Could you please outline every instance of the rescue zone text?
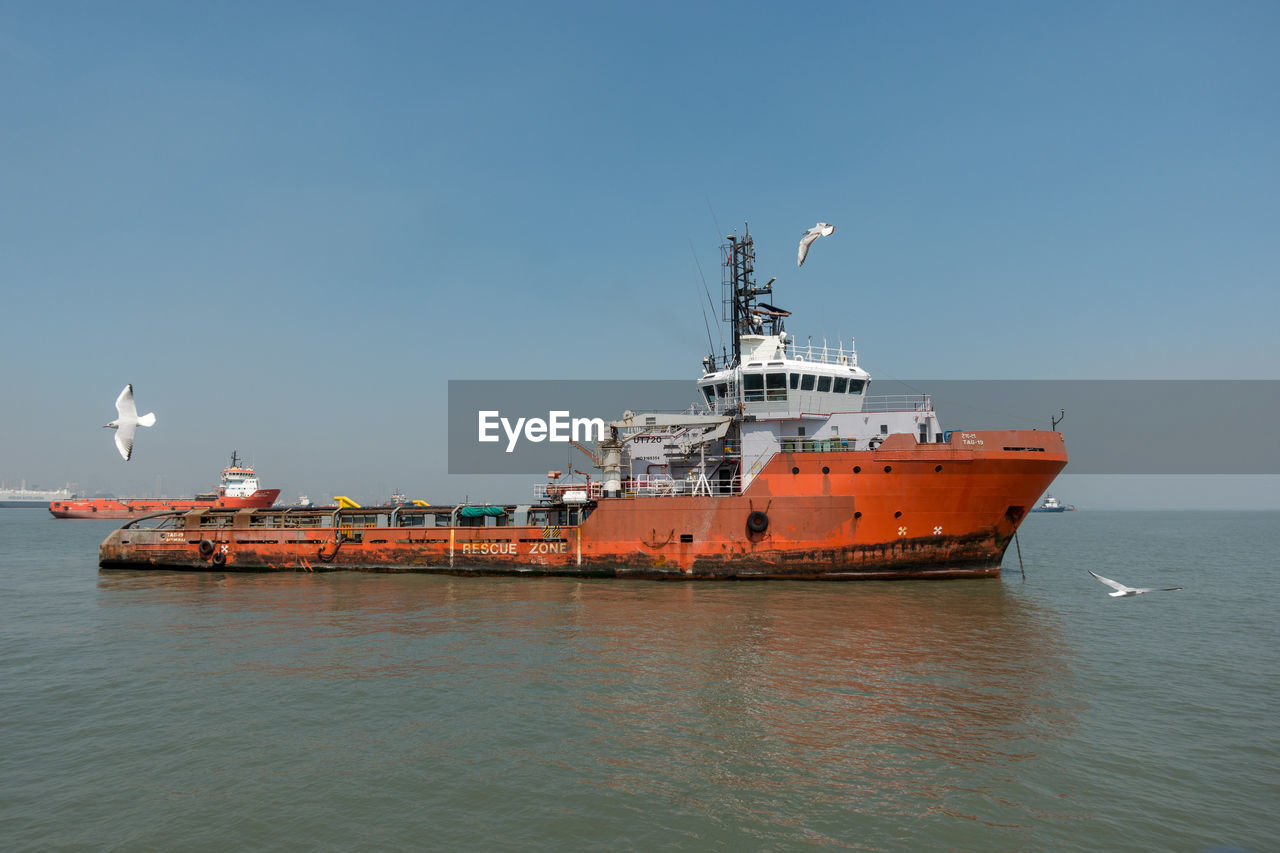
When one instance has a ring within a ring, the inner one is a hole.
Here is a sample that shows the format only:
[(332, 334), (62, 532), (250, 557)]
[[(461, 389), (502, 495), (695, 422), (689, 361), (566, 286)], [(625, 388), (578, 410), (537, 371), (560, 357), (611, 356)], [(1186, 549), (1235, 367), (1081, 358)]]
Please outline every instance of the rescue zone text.
[[(517, 543), (512, 542), (504, 543), (461, 543), (460, 550), (463, 555), (473, 554), (480, 555), (514, 555), (518, 554)], [(545, 554), (568, 554), (568, 545), (564, 542), (558, 542), (538, 541), (525, 543), (526, 547), (524, 553), (528, 555)]]

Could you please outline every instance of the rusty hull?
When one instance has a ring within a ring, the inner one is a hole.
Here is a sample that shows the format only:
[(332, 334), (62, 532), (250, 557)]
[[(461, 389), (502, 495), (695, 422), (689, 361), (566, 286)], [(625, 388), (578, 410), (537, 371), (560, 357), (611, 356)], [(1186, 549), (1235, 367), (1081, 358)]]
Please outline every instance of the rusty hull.
[[(775, 455), (741, 496), (688, 496), (601, 498), (581, 524), (561, 527), (372, 527), (368, 528), (260, 526), (272, 512), (282, 519), (283, 510), (241, 510), (220, 527), (206, 526), (219, 512), (170, 513), (172, 529), (152, 529), (131, 523), (109, 535), (100, 548), (101, 568), (225, 571), (347, 571), (593, 576), (671, 579), (864, 579), (998, 577), (1004, 552), (1029, 509), (1067, 463), (1061, 435), (1037, 430), (964, 433), (978, 444), (918, 445), (911, 436), (894, 435), (877, 450), (782, 453)], [(753, 532), (746, 520), (755, 511), (768, 516), (767, 529)]]

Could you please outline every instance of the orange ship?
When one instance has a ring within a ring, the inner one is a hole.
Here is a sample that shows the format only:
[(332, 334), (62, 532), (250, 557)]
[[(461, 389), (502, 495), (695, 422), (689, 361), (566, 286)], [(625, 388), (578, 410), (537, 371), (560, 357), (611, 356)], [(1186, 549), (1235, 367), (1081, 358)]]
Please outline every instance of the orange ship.
[(1054, 430), (943, 431), (929, 396), (868, 397), (869, 378), (852, 347), (799, 346), (782, 328), (788, 312), (756, 300), (772, 288), (753, 282), (754, 248), (750, 233), (729, 237), (724, 252), (726, 308), (734, 351), (703, 359), (698, 411), (681, 414), (631, 414), (610, 423), (590, 455), (600, 475), (581, 484), (559, 483), (559, 471), (535, 487), (535, 504), (172, 510), (129, 523), (106, 538), (99, 551), (102, 568), (312, 571), (340, 570), (536, 574), (663, 578), (772, 578), (817, 579), (996, 577), (1005, 551), (1027, 513), (1068, 462), (1062, 435)]
[(203, 493), (189, 499), (71, 499), (50, 501), (49, 510), (55, 518), (94, 519), (136, 518), (166, 511), (187, 511), (205, 509), (271, 508), (279, 494), (279, 489), (260, 489), (253, 467), (241, 467), (237, 454), (233, 451), (229, 466), (223, 470), (217, 492)]

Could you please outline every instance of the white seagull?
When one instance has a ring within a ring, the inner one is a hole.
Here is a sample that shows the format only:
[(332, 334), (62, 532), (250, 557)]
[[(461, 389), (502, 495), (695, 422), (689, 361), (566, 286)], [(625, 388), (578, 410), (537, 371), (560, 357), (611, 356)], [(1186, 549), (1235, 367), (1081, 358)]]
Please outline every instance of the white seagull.
[(797, 266), (800, 267), (804, 262), (811, 244), (820, 236), (829, 236), (835, 231), (834, 226), (824, 222), (818, 222), (816, 225), (808, 229), (804, 234), (798, 248), (798, 259)]
[(1119, 597), (1134, 596), (1154, 591), (1174, 591), (1181, 590), (1181, 587), (1175, 588), (1133, 588), (1101, 576), (1091, 571), (1088, 572), (1099, 581), (1115, 590), (1115, 591), (1108, 594), (1112, 597)]
[(132, 384), (128, 384), (118, 396), (115, 404), (119, 417), (103, 426), (116, 430), (114, 438), (116, 446), (126, 462), (131, 458), (134, 434), (138, 425), (149, 427), (154, 425), (156, 421), (154, 413), (138, 416), (133, 396)]

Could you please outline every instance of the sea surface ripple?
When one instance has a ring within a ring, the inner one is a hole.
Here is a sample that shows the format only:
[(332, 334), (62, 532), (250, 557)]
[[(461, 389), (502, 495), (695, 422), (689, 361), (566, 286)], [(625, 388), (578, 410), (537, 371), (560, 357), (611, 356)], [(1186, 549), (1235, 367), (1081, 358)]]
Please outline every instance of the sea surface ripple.
[[(1278, 513), (1079, 512), (1030, 517), (1020, 535), (1026, 579), (1011, 548), (1003, 580), (833, 583), (698, 583), (409, 575), (172, 573), (98, 570), (95, 552), (112, 523), (57, 521), (35, 510), (0, 510), (0, 840), (6, 850), (676, 849), (1029, 850), (1274, 850), (1280, 837), (1280, 598), (1275, 579), (1280, 527)], [(1183, 591), (1112, 600), (1086, 569), (1135, 585), (1182, 586)]]

